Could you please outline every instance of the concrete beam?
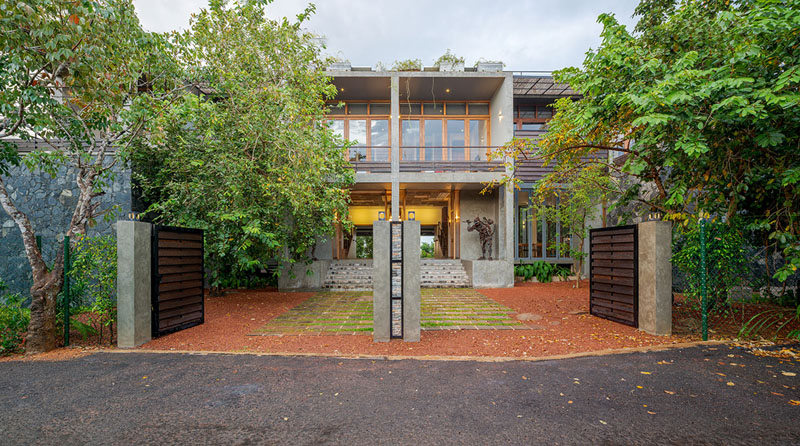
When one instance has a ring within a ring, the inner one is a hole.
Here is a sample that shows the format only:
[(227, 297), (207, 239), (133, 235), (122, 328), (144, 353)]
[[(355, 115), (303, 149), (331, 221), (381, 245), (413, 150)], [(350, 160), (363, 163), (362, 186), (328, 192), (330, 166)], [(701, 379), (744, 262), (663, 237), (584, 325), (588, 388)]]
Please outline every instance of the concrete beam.
[(151, 244), (152, 224), (133, 221), (118, 221), (117, 226), (117, 270), (118, 274), (117, 285), (118, 348), (134, 348), (151, 340)]

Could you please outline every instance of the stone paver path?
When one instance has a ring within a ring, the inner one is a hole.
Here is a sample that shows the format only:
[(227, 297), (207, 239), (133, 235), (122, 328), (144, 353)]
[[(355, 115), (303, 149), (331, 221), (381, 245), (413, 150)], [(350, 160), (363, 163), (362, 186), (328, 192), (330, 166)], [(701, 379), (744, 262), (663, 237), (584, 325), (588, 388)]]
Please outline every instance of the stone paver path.
[[(353, 292), (321, 292), (272, 320), (252, 335), (319, 335), (337, 334), (348, 335), (372, 333), (372, 293), (359, 291)], [(509, 316), (515, 311), (484, 296), (475, 290), (466, 288), (453, 289), (421, 289), (421, 330), (484, 329), (509, 330), (531, 328)]]

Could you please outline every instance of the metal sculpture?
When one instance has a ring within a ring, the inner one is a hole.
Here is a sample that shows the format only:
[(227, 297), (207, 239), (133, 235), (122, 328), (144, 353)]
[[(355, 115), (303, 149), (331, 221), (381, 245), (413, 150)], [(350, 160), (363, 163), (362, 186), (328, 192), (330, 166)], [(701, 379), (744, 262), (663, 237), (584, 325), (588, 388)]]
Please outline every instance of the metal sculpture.
[(468, 227), (468, 232), (476, 231), (478, 232), (481, 244), (482, 256), (477, 260), (483, 260), (487, 259), (487, 251), (488, 253), (488, 260), (492, 260), (493, 237), (496, 231), (496, 227), (493, 220), (491, 219), (476, 217), (476, 220), (466, 220)]

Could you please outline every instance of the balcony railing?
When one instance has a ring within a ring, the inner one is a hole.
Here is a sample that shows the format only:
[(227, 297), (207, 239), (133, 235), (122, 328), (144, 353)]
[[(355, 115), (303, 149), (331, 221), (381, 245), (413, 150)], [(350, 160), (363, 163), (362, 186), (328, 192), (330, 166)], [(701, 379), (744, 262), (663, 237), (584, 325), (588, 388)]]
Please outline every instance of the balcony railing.
[[(490, 146), (405, 146), (400, 148), (400, 172), (488, 172), (503, 168), (502, 161), (487, 161), (487, 153), (496, 147)], [(391, 172), (391, 147), (372, 147), (360, 146), (350, 148), (349, 158), (355, 170), (359, 172), (384, 173)]]

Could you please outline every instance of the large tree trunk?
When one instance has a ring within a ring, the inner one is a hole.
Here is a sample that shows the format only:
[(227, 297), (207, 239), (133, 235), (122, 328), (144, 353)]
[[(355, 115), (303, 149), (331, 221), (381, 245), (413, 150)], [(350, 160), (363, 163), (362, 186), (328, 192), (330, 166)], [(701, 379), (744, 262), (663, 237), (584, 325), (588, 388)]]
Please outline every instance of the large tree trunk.
[(63, 284), (63, 276), (56, 276), (53, 272), (49, 272), (42, 277), (35, 279), (31, 291), (30, 321), (25, 343), (26, 353), (37, 353), (49, 351), (57, 347), (56, 316), (57, 297)]

